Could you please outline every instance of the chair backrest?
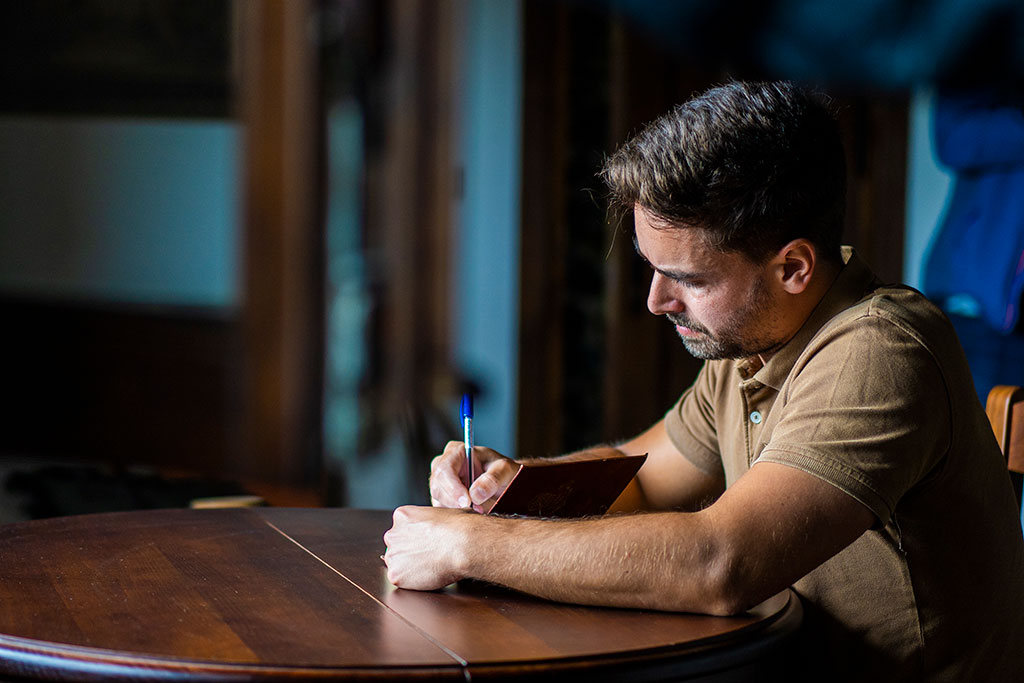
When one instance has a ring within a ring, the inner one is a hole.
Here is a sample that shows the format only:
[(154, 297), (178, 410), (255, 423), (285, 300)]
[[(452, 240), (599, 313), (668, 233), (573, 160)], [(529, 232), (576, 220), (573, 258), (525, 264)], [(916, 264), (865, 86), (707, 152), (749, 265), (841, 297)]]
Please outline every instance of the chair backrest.
[(996, 385), (988, 394), (986, 404), (986, 412), (1002, 451), (1007, 461), (1007, 466), (1014, 484), (1018, 505), (1020, 505), (1022, 496), (1022, 482), (1024, 471), (1024, 388), (1018, 386)]

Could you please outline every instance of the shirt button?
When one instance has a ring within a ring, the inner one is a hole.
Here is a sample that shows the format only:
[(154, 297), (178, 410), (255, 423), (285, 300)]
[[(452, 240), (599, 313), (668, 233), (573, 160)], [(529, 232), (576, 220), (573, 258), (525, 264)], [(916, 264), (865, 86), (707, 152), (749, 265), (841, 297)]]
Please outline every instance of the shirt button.
[(760, 424), (762, 421), (762, 415), (759, 411), (755, 411), (751, 412), (749, 416), (750, 421), (754, 424)]

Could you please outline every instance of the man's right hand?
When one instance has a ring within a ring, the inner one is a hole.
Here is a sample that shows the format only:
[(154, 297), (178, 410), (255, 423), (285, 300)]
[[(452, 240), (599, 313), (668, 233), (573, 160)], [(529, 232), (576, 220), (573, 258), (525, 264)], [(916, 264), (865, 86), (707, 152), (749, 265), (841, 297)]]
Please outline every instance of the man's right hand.
[(465, 454), (465, 447), (463, 441), (449, 441), (442, 454), (432, 460), (429, 484), (432, 505), (436, 507), (461, 508), (472, 508), (483, 512), (483, 504), (503, 492), (517, 471), (519, 466), (512, 460), (491, 449), (474, 445), (472, 451), (474, 473), (481, 472), (467, 489), (468, 471)]

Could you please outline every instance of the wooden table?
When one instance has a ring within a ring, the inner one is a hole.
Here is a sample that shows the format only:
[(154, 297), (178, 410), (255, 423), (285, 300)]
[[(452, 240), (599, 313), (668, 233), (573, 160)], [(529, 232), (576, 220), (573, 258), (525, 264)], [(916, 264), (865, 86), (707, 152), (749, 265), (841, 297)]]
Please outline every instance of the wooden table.
[(436, 593), (397, 590), (386, 580), (381, 535), (391, 525), (389, 512), (340, 509), (262, 509), (139, 511), (51, 519), (0, 526), (0, 679), (83, 681), (164, 681), (181, 679), (215, 681), (428, 679), (432, 680), (509, 679), (524, 677), (599, 680), (681, 680), (713, 675), (733, 680), (764, 680), (766, 667), (775, 666), (800, 619), (799, 601), (788, 590), (743, 616), (729, 618), (573, 606), (545, 601), (476, 582), (463, 582)]

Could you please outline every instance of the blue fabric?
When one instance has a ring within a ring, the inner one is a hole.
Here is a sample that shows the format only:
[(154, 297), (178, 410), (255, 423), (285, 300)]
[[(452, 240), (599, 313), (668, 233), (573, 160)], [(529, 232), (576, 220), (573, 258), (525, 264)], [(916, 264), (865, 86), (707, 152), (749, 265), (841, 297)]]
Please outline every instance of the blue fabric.
[(936, 150), (940, 162), (955, 172), (952, 192), (938, 233), (931, 246), (925, 262), (923, 287), (926, 294), (948, 310), (953, 308), (952, 301), (970, 301), (983, 321), (998, 332), (1011, 333), (1018, 325), (1022, 292), (1024, 288), (1024, 107), (991, 94), (947, 94), (937, 97), (934, 121)]

